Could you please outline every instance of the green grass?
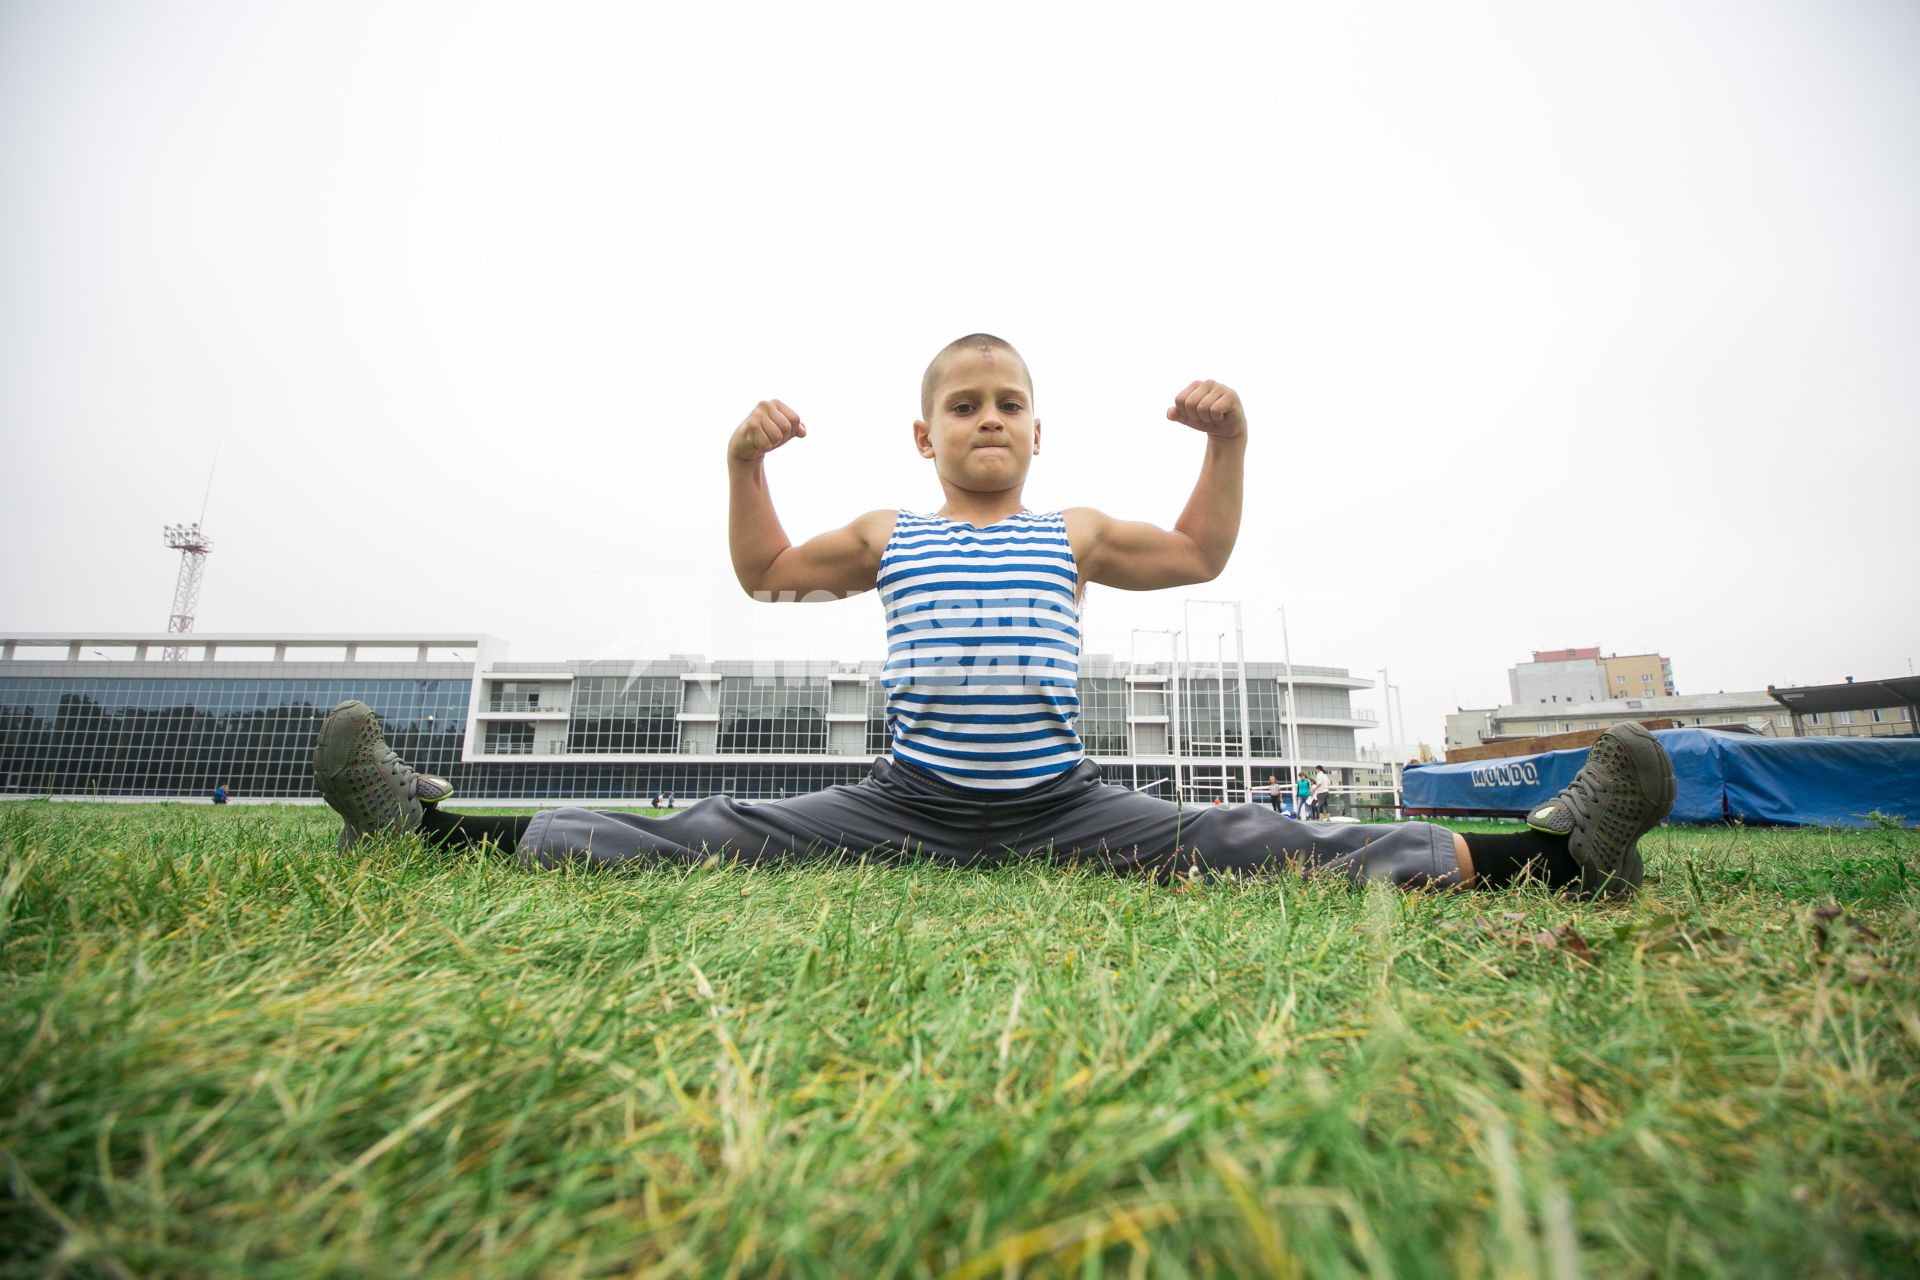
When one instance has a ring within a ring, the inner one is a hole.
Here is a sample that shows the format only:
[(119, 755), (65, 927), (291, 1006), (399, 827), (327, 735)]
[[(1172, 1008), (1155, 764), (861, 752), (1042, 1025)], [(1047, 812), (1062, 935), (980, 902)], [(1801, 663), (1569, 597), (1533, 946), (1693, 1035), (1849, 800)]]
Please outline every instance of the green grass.
[(1535, 890), (1419, 895), (1298, 880), (1166, 888), (1033, 864), (991, 873), (843, 865), (774, 872), (708, 867), (611, 874), (530, 871), (482, 853), (438, 854), (402, 839), (341, 857), (320, 808), (33, 804), (0, 804), (0, 1275), (1221, 1275), (1911, 1275), (1920, 1264), (1920, 965), (1920, 835), (1668, 829), (1647, 838), (1649, 891), (1625, 907), (1572, 904)]

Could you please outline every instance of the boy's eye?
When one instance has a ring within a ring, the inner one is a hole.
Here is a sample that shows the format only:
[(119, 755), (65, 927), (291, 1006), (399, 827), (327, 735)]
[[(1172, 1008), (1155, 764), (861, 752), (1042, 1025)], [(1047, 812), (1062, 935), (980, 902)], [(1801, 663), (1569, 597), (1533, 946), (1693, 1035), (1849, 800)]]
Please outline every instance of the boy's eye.
[(1001, 404), (1002, 411), (1010, 413), (1016, 413), (1020, 411), (1022, 407), (1020, 403), (1015, 401), (1006, 401)]
[(958, 402), (952, 406), (951, 411), (956, 414), (960, 414), (968, 412), (972, 409), (972, 405), (967, 402)]

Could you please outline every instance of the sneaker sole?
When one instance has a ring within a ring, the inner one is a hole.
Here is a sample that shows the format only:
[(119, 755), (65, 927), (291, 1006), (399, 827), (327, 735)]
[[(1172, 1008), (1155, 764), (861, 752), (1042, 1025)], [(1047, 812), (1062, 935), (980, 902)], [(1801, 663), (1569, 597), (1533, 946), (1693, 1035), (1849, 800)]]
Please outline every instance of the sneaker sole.
[(1677, 796), (1677, 779), (1668, 754), (1648, 730), (1637, 724), (1626, 722), (1612, 728), (1611, 735), (1626, 748), (1635, 788), (1643, 800), (1653, 806), (1655, 810), (1644, 829), (1627, 844), (1615, 866), (1603, 866), (1593, 860), (1575, 855), (1583, 870), (1583, 885), (1593, 881), (1587, 892), (1597, 895), (1631, 893), (1644, 880), (1644, 865), (1638, 853), (1638, 840), (1669, 816)]
[(373, 712), (364, 703), (350, 702), (331, 711), (323, 722), (313, 755), (313, 768), (317, 785), (322, 778), (330, 778), (350, 763), (356, 755), (368, 721), (373, 719)]
[[(325, 719), (313, 755), (313, 770), (316, 789), (346, 824), (340, 837), (343, 851), (371, 832), (395, 828), (408, 829), (409, 804), (403, 796), (392, 794), (391, 785), (382, 773), (363, 778), (355, 774), (370, 725), (378, 733), (378, 720), (369, 706), (354, 699), (335, 708)], [(366, 812), (368, 794), (380, 794), (385, 813)]]

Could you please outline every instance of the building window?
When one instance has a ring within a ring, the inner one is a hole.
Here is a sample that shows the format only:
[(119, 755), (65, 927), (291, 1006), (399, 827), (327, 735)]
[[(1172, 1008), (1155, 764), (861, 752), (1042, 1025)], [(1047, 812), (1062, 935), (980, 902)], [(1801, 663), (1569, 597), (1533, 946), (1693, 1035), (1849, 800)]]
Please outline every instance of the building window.
[(522, 682), (500, 681), (493, 683), (491, 694), (486, 703), (486, 710), (499, 712), (538, 711), (542, 709), (540, 702), (542, 686), (535, 682)]
[(1810, 714), (1809, 719), (1810, 723), (1815, 726), (1820, 726), (1823, 722), (1823, 713), (1815, 712)]
[(1618, 674), (1615, 678), (1615, 684), (1624, 685), (1628, 682), (1625, 674)]
[(730, 677), (723, 680), (716, 751), (723, 754), (776, 754), (825, 753), (827, 749), (826, 707), (829, 685), (823, 680), (778, 677), (763, 680)]
[(867, 722), (866, 751), (877, 755), (889, 752), (891, 748), (891, 730), (886, 711), (887, 693), (886, 688), (877, 678), (867, 684)]
[(411, 764), (434, 775), (460, 778), (469, 681), (354, 677), (245, 679), (191, 675), (174, 678), (16, 678), (0, 675), (0, 789), (46, 794), (145, 797), (205, 796), (219, 782), (239, 796), (294, 798), (314, 795), (311, 758), (315, 736), (327, 711), (346, 698), (362, 700), (376, 711), (388, 742)]
[(1837, 714), (1837, 724), (1842, 725), (1851, 725), (1853, 721), (1852, 711), (1842, 711)]
[(583, 754), (670, 754), (679, 750), (679, 713), (683, 686), (677, 675), (665, 677), (580, 677), (573, 683), (573, 705), (568, 730), (568, 751)]
[(534, 726), (530, 723), (496, 723), (487, 725), (484, 746), (486, 752), (493, 754), (532, 754), (534, 744)]
[(1874, 709), (1870, 711), (1872, 723), (1883, 723), (1883, 717), (1882, 710), (1878, 709)]
[(1590, 720), (1586, 722), (1586, 729), (1591, 730), (1600, 728), (1598, 720)]
[(1734, 717), (1730, 715), (1721, 715), (1719, 718), (1719, 723), (1726, 724), (1730, 724), (1734, 723)]
[(1128, 726), (1126, 720), (1126, 687), (1123, 679), (1083, 677), (1078, 682), (1080, 712), (1076, 727), (1086, 752), (1091, 755), (1120, 756), (1128, 753)]
[[(1217, 757), (1227, 753), (1239, 754), (1242, 748), (1237, 679), (1221, 681), (1201, 677), (1184, 680), (1180, 692), (1182, 754)], [(1309, 716), (1330, 714), (1314, 707), (1308, 696), (1311, 690), (1301, 689), (1301, 714)], [(1116, 707), (1123, 713), (1122, 693), (1116, 697)]]

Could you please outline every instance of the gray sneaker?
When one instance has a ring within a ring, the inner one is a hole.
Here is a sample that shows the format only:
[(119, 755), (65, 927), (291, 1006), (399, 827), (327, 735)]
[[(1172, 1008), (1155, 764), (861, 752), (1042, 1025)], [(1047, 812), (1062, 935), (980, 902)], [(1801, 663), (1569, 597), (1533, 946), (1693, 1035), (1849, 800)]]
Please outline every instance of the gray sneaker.
[(444, 779), (414, 771), (386, 744), (376, 715), (359, 700), (341, 702), (325, 719), (313, 754), (314, 784), (324, 799), (345, 821), (339, 844), (343, 852), (368, 835), (386, 831), (409, 832), (419, 827), (423, 804), (438, 803), (453, 793), (452, 785)]
[(1586, 761), (1569, 785), (1551, 800), (1536, 807), (1528, 816), (1528, 825), (1536, 830), (1569, 837), (1569, 852), (1582, 869), (1580, 891), (1583, 896), (1631, 896), (1643, 883), (1644, 870), (1637, 840), (1664, 819), (1672, 809), (1678, 787), (1669, 756), (1649, 731), (1634, 723), (1620, 723), (1609, 728), (1593, 745)]

